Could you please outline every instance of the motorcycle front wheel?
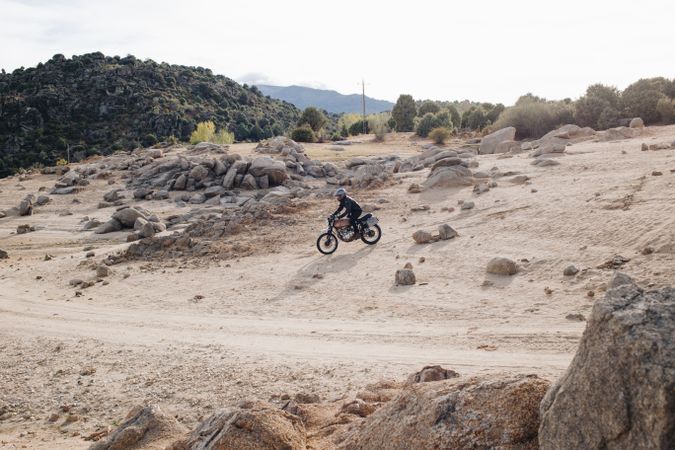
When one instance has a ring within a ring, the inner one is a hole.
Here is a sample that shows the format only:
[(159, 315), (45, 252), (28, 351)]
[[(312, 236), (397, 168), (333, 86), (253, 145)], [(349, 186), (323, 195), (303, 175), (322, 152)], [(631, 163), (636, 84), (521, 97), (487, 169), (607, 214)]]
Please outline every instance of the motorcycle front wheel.
[(372, 225), (362, 231), (361, 236), (361, 240), (365, 243), (369, 245), (373, 245), (377, 243), (380, 239), (382, 234), (380, 227), (377, 225)]
[(318, 249), (321, 253), (326, 255), (331, 254), (337, 250), (338, 244), (338, 240), (336, 236), (331, 233), (324, 233), (319, 236), (316, 244)]

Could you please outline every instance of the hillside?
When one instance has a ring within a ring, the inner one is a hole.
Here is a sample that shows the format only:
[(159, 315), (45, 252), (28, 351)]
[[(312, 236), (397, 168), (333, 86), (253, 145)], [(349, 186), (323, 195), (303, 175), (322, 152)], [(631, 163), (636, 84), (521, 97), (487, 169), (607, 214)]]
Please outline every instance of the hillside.
[(0, 176), (11, 174), (17, 169), (38, 163), (53, 164), (57, 159), (65, 157), (67, 148), (77, 157), (121, 149), (135, 148), (140, 143), (150, 144), (155, 139), (162, 140), (172, 138), (187, 140), (199, 121), (213, 120), (218, 128), (226, 128), (233, 132), (237, 140), (256, 140), (284, 133), (300, 116), (294, 105), (266, 98), (255, 87), (247, 88), (226, 77), (213, 74), (209, 69), (157, 63), (151, 60), (141, 61), (133, 56), (109, 57), (99, 52), (68, 58), (57, 54), (49, 61), (36, 67), (0, 74)]
[[(332, 113), (362, 113), (362, 95), (356, 94), (344, 95), (332, 90), (323, 90), (293, 85), (285, 87), (266, 85), (257, 85), (262, 93), (276, 99), (282, 100), (291, 103), (297, 107), (303, 109), (309, 106), (314, 106), (325, 110)], [(393, 108), (394, 104), (388, 101), (374, 99), (370, 97), (366, 96), (366, 110), (367, 114), (389, 111)]]

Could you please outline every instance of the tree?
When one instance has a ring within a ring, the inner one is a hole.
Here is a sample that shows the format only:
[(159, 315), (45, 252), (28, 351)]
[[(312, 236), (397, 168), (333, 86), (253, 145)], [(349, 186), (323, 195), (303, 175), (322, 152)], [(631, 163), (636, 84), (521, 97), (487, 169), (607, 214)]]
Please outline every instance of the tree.
[(670, 81), (662, 77), (641, 79), (627, 87), (622, 94), (622, 98), (626, 113), (630, 116), (635, 117), (641, 117), (646, 124), (654, 123), (660, 121), (660, 115), (657, 109), (657, 104), (662, 98), (666, 97), (672, 85)]
[(438, 127), (436, 117), (434, 114), (429, 112), (422, 117), (417, 124), (416, 129), (416, 134), (421, 137), (427, 137), (431, 130)]
[(304, 110), (302, 115), (299, 120), (298, 124), (300, 125), (307, 124), (315, 133), (320, 131), (327, 122), (327, 119), (323, 112), (318, 109), (314, 107), (309, 107)]
[(437, 114), (440, 110), (439, 106), (434, 102), (429, 100), (422, 102), (417, 112), (417, 116), (422, 117), (427, 113)]
[(621, 98), (619, 92), (615, 87), (607, 86), (600, 84), (595, 84), (588, 87), (585, 95), (578, 100), (575, 105), (574, 121), (581, 126), (588, 126), (598, 130), (610, 127), (617, 123), (620, 114), (621, 106)]
[(456, 127), (461, 127), (461, 117), (457, 109), (454, 105), (449, 105), (447, 109), (450, 115), (451, 123)]
[(392, 111), (392, 116), (396, 122), (396, 131), (402, 132), (413, 131), (414, 127), (414, 118), (418, 115), (413, 97), (410, 95), (401, 94), (399, 97)]

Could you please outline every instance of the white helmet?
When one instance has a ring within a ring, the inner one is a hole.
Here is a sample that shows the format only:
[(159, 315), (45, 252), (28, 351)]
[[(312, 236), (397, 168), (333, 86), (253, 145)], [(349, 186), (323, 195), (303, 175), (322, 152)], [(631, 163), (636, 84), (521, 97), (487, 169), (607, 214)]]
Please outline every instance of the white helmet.
[(347, 191), (343, 188), (341, 187), (336, 190), (334, 194), (335, 197), (340, 197), (345, 196), (347, 195)]

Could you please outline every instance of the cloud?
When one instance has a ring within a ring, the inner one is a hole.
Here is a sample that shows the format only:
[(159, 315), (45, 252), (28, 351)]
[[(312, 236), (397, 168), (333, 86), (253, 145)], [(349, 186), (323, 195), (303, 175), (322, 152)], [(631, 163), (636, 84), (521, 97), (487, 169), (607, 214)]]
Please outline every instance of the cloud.
[(267, 75), (259, 72), (249, 72), (237, 78), (236, 81), (243, 84), (244, 83), (251, 85), (258, 85), (262, 84), (273, 85), (275, 84), (271, 78)]

